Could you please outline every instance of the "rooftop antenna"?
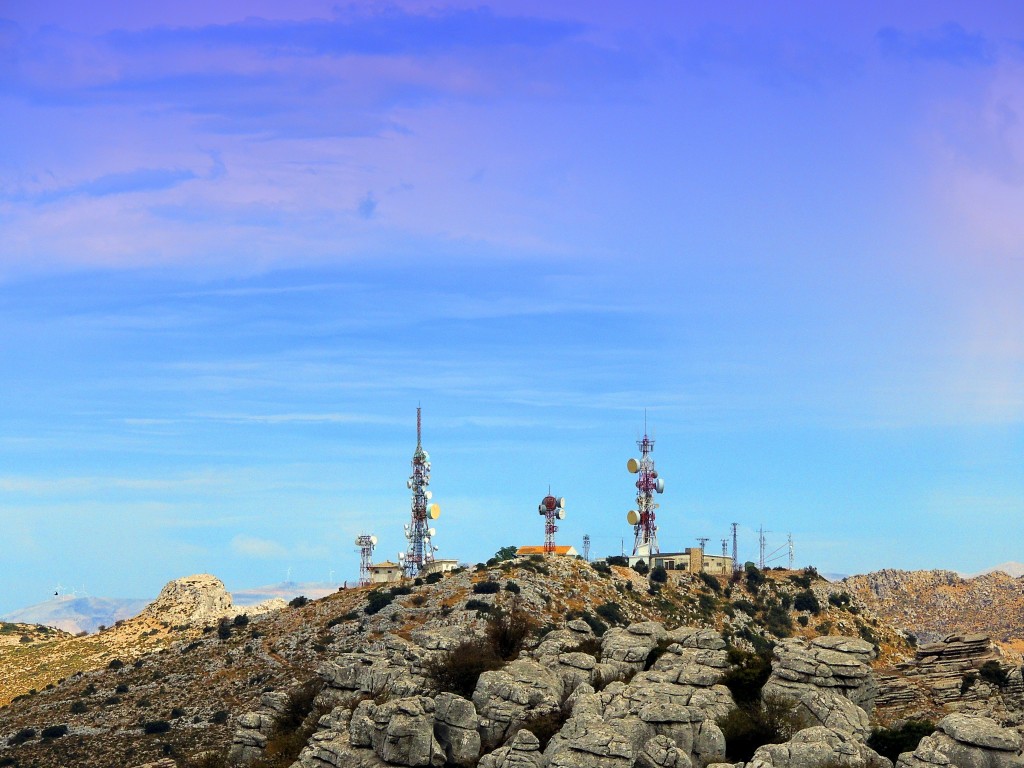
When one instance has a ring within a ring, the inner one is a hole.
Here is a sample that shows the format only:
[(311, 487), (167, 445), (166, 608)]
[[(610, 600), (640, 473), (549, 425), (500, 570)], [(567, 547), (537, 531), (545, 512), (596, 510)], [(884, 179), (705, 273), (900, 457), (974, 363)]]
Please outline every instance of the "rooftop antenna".
[(738, 523), (734, 522), (731, 523), (732, 543), (732, 547), (733, 569), (736, 571), (740, 570), (740, 566), (738, 556)]
[(589, 562), (589, 558), (591, 539), (589, 534), (585, 534), (583, 538), (583, 557), (585, 562)]
[(726, 538), (721, 539), (722, 551), (722, 558), (728, 557), (728, 539)]
[(697, 540), (699, 544), (701, 552), (703, 553), (705, 549), (707, 542), (710, 540), (709, 537), (698, 537)]
[(356, 537), (355, 542), (356, 546), (360, 548), (360, 559), (359, 586), (367, 586), (370, 582), (370, 568), (372, 561), (373, 551), (378, 541), (376, 536), (368, 534), (362, 534)]
[(541, 502), (538, 508), (539, 514), (545, 517), (545, 537), (543, 550), (546, 557), (555, 553), (555, 534), (558, 530), (556, 522), (565, 518), (565, 497), (557, 498), (551, 495), (549, 486), (549, 493)]
[(439, 504), (430, 503), (432, 492), (426, 489), (430, 482), (431, 463), (429, 455), (422, 447), (421, 435), (422, 431), (421, 408), (417, 406), (417, 445), (412, 460), (412, 472), (406, 483), (411, 492), (411, 513), (410, 522), (405, 525), (405, 534), (408, 544), (406, 551), (399, 553), (399, 560), (407, 577), (415, 577), (434, 561), (434, 553), (438, 549), (431, 542), (436, 533), (428, 521), (436, 520), (440, 514)]
[(633, 556), (648, 557), (661, 551), (657, 539), (657, 526), (655, 522), (655, 511), (659, 505), (653, 501), (655, 493), (664, 493), (664, 480), (660, 478), (650, 455), (654, 448), (654, 440), (648, 437), (646, 408), (644, 414), (644, 436), (637, 442), (641, 459), (631, 458), (627, 461), (627, 470), (631, 473), (639, 476), (635, 484), (637, 491), (636, 502), (638, 507), (627, 512), (627, 522), (634, 527), (634, 537)]
[(765, 557), (766, 543), (765, 534), (771, 531), (765, 531), (762, 525), (759, 529), (759, 569), (763, 570), (765, 567)]

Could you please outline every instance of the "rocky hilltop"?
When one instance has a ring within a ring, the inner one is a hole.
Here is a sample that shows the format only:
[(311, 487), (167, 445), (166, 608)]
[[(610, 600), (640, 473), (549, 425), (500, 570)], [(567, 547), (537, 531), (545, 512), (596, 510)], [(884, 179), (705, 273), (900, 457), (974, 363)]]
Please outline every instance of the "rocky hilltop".
[(923, 642), (937, 642), (950, 635), (983, 633), (1017, 650), (1024, 648), (1024, 578), (1014, 578), (999, 570), (966, 579), (951, 570), (906, 571), (887, 569), (864, 575), (849, 577), (838, 584), (860, 601), (873, 613), (895, 626), (906, 629)]
[[(97, 637), (120, 635), (127, 643), (84, 670), (60, 678), (0, 710), (0, 764), (30, 766), (117, 766), (295, 768), (415, 766), (505, 768), (693, 768), (746, 762), (753, 768), (891, 768), (893, 762), (869, 744), (871, 724), (911, 714), (943, 718), (928, 742), (904, 755), (907, 768), (928, 765), (1024, 766), (1015, 725), (1022, 671), (975, 638), (917, 656), (902, 636), (839, 586), (821, 580), (814, 572), (752, 571), (732, 583), (686, 573), (642, 575), (627, 568), (560, 558), (518, 558), (386, 587), (350, 589), (255, 616), (227, 616), (213, 577), (192, 577), (169, 586), (153, 610)], [(773, 737), (751, 743), (749, 717), (773, 711)], [(204, 626), (175, 625), (187, 615)]]

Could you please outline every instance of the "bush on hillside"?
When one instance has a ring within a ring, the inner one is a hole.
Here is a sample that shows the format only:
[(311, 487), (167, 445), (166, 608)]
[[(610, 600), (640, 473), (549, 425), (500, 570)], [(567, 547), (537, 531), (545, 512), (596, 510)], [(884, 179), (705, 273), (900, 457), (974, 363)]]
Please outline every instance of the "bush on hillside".
[(977, 673), (981, 679), (1000, 688), (1004, 688), (1008, 684), (1009, 680), (1008, 674), (996, 660), (988, 660), (982, 664)]
[(766, 696), (756, 701), (750, 702), (734, 709), (717, 721), (726, 741), (726, 755), (731, 762), (749, 762), (759, 747), (771, 743), (782, 743), (786, 741), (801, 728), (802, 724), (796, 712), (796, 704), (793, 700), (779, 696)]
[(628, 567), (628, 558), (621, 556), (610, 556), (606, 558), (606, 564), (609, 566), (615, 566)]
[(145, 734), (150, 735), (165, 733), (171, 730), (171, 724), (165, 720), (158, 720), (154, 721), (149, 721), (144, 723), (143, 730)]
[(819, 614), (821, 610), (821, 606), (817, 597), (812, 590), (808, 589), (796, 594), (793, 601), (793, 606), (795, 610), (802, 611), (808, 611), (815, 615)]
[(485, 636), (495, 654), (503, 660), (510, 660), (517, 657), (527, 637), (537, 629), (537, 624), (528, 611), (523, 608), (521, 604), (517, 598), (512, 603), (509, 609), (496, 611), (489, 617), (485, 631)]
[(473, 585), (473, 592), (477, 594), (494, 594), (500, 591), (501, 585), (496, 581), (481, 581)]
[(649, 571), (649, 567), (644, 560), (638, 560), (633, 566), (633, 570), (642, 576), (647, 575)]
[(668, 582), (668, 574), (666, 569), (662, 566), (657, 566), (651, 569), (649, 577), (652, 582), (663, 584)]
[(470, 700), (482, 672), (500, 669), (504, 663), (485, 640), (477, 638), (465, 641), (445, 654), (427, 661), (424, 665), (424, 670), (427, 676), (432, 679), (438, 691), (455, 693)]
[(297, 596), (288, 603), (289, 607), (294, 608), (301, 608), (309, 603), (309, 599), (304, 596)]
[(375, 590), (368, 595), (367, 604), (364, 608), (364, 612), (368, 615), (374, 615), (387, 606), (394, 600), (394, 596), (390, 592)]
[(701, 571), (698, 575), (702, 582), (710, 588), (716, 593), (720, 593), (722, 589), (721, 583), (719, 581), (714, 575)]
[(934, 723), (927, 720), (908, 720), (897, 728), (874, 728), (866, 743), (879, 754), (889, 759), (895, 764), (900, 754), (914, 751), (923, 738), (932, 734), (935, 729)]
[(732, 666), (723, 677), (721, 681), (730, 691), (738, 704), (744, 704), (756, 701), (760, 698), (761, 691), (771, 673), (771, 652), (753, 653), (732, 646), (728, 651), (728, 659)]
[(60, 725), (54, 725), (43, 728), (40, 735), (42, 739), (53, 739), (62, 737), (67, 735), (69, 729), (65, 723)]

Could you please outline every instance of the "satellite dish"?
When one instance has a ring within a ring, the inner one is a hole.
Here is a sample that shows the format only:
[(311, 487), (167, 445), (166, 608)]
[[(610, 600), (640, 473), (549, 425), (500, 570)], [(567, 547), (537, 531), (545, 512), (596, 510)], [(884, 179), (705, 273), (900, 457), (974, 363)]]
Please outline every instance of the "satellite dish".
[(655, 485), (655, 489), (659, 494), (664, 492), (664, 488), (665, 486), (663, 478), (658, 478)]
[(426, 499), (429, 500), (432, 498), (432, 491), (427, 490), (424, 494)]
[(361, 537), (357, 536), (354, 543), (358, 546), (361, 546), (361, 540), (360, 542)]
[(635, 510), (630, 510), (627, 514), (627, 522), (631, 525), (635, 525), (639, 523), (640, 519), (639, 513)]
[(634, 458), (630, 458), (627, 462), (627, 470), (631, 473), (637, 473), (640, 465), (638, 461)]
[(563, 496), (558, 499), (558, 507), (565, 509), (566, 505), (566, 500)]
[(564, 519), (566, 514), (564, 509), (560, 508), (558, 508), (556, 512), (556, 515), (559, 520)]
[(422, 458), (422, 463), (425, 465), (429, 465), (430, 461), (429, 454), (425, 451), (423, 451)]
[(438, 504), (434, 503), (435, 504), (431, 504), (428, 510), (428, 517), (433, 520), (438, 518), (440, 514), (440, 508)]
[(538, 509), (539, 515), (543, 516), (546, 514), (546, 510), (542, 504)]
[(436, 534), (436, 529), (434, 528), (429, 528), (428, 530), (428, 534), (431, 538), (435, 536)]
[(378, 542), (378, 538), (374, 535), (370, 536), (370, 541), (373, 546), (376, 546)]
[(406, 559), (406, 555), (404, 552), (400, 552), (399, 551), (398, 556), (399, 561), (404, 561), (405, 557)]
[(411, 477), (410, 479), (407, 480), (407, 488), (411, 489), (413, 484), (412, 481)]

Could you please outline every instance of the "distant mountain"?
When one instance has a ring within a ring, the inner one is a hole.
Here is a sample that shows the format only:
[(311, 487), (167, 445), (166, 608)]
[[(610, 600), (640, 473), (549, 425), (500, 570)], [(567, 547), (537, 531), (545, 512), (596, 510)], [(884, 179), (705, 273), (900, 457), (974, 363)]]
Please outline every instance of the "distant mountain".
[(978, 576), (995, 572), (1002, 572), (1014, 578), (1019, 578), (1024, 576), (1024, 563), (1010, 561), (989, 568), (969, 576)]
[[(324, 582), (283, 582), (235, 591), (230, 592), (235, 606), (247, 606), (275, 598), (280, 598), (288, 601), (301, 595), (311, 599), (318, 599), (338, 591), (341, 585)], [(348, 587), (355, 587), (355, 583), (350, 583)]]
[[(55, 627), (74, 634), (84, 631), (92, 634), (101, 626), (112, 626), (116, 621), (135, 617), (151, 602), (154, 598), (128, 599), (123, 598), (79, 597), (67, 595), (54, 597), (46, 601), (0, 616), (0, 620), (17, 623), (34, 624)], [(245, 607), (276, 598), (288, 601), (300, 595), (312, 599), (317, 599), (338, 591), (340, 585), (324, 582), (283, 582), (230, 592), (234, 606)]]
[(150, 601), (146, 599), (135, 599), (67, 596), (56, 596), (44, 602), (13, 611), (1, 617), (5, 621), (56, 627), (72, 634), (83, 632), (95, 632), (99, 626), (111, 626), (118, 620), (130, 618), (139, 613)]

